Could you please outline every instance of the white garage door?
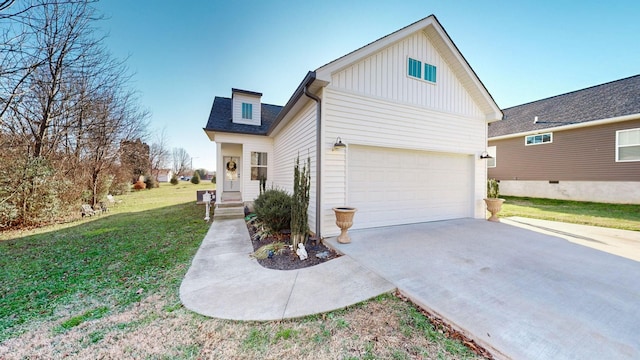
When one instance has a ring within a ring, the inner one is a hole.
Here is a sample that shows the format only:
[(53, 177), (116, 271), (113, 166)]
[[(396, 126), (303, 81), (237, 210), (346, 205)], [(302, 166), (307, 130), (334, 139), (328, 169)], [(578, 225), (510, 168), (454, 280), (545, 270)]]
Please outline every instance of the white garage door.
[(353, 228), (365, 228), (467, 217), (472, 216), (472, 157), (464, 155), (373, 147), (350, 146), (348, 152), (348, 203), (357, 208)]

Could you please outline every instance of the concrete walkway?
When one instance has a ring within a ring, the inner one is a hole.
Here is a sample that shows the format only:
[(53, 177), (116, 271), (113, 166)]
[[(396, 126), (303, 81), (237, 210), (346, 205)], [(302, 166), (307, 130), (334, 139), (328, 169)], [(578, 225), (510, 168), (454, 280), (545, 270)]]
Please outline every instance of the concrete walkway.
[(344, 256), (316, 266), (304, 269), (285, 271), (266, 269), (248, 255), (254, 252), (244, 219), (214, 221), (193, 260), (180, 288), (180, 298), (185, 307), (200, 314), (217, 318), (237, 320), (275, 320), (300, 317), (339, 309), (365, 300), (383, 293), (393, 291), (396, 287), (376, 274), (360, 265), (350, 257)]
[(329, 239), (331, 245), (389, 281), (414, 302), (439, 316), (484, 346), (499, 358), (528, 359), (640, 359), (640, 263), (570, 242), (558, 237), (505, 224), (469, 219), (445, 221), (356, 231), (351, 231), (352, 244), (340, 245), (333, 239)]

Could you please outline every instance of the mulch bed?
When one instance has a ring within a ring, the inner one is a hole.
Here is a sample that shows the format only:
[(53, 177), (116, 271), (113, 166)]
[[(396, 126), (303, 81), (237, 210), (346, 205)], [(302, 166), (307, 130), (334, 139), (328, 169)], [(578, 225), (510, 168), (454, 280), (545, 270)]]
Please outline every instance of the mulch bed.
[[(288, 246), (279, 254), (275, 254), (270, 258), (262, 259), (258, 259), (258, 263), (266, 268), (280, 270), (293, 270), (308, 267), (320, 264), (340, 256), (339, 254), (327, 247), (319, 241), (315, 243), (308, 240), (305, 246), (308, 256), (306, 260), (300, 260), (294, 249), (292, 251)], [(277, 236), (271, 236), (261, 240), (256, 240), (256, 229), (249, 223), (247, 223), (254, 251), (263, 246), (275, 242), (280, 241), (290, 245), (290, 234), (285, 232)], [(323, 253), (327, 255), (324, 259), (316, 256)]]

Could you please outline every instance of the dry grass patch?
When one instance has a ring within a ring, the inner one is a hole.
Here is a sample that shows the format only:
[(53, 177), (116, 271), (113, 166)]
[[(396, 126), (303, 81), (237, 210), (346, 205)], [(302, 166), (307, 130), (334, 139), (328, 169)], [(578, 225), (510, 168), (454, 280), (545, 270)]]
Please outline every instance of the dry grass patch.
[(0, 359), (83, 359), (92, 358), (111, 359), (134, 358), (226, 359), (431, 359), (480, 359), (458, 341), (444, 338), (413, 305), (390, 295), (385, 295), (373, 300), (343, 310), (296, 320), (273, 322), (239, 322), (205, 318), (194, 314), (177, 304), (175, 295), (161, 296), (157, 294), (147, 297), (124, 311), (108, 314), (98, 319), (88, 320), (66, 331), (57, 330), (66, 319), (39, 324), (19, 337), (10, 339), (0, 345)]

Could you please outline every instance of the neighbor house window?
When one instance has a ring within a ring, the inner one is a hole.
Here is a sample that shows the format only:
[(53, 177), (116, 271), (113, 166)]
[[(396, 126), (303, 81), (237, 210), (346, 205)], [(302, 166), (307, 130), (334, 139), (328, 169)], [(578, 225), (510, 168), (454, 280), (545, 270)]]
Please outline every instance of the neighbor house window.
[(267, 152), (251, 152), (251, 180), (267, 179)]
[(640, 128), (636, 129), (622, 130), (616, 131), (616, 161), (620, 162), (631, 161), (640, 161)]
[(547, 143), (551, 143), (552, 141), (552, 133), (546, 133), (544, 134), (530, 135), (525, 137), (525, 145), (534, 145)]
[(252, 104), (248, 103), (242, 103), (242, 118), (245, 119), (252, 119)]
[(425, 70), (424, 79), (427, 81), (435, 83), (436, 81), (436, 66), (425, 63)]
[(422, 64), (420, 61), (410, 58), (408, 60), (408, 75), (412, 77), (419, 78), (421, 79), (421, 74)]
[(487, 147), (487, 152), (492, 158), (487, 159), (487, 167), (490, 168), (495, 168), (496, 166), (496, 162), (497, 158), (496, 156), (497, 150), (496, 146), (491, 146)]

